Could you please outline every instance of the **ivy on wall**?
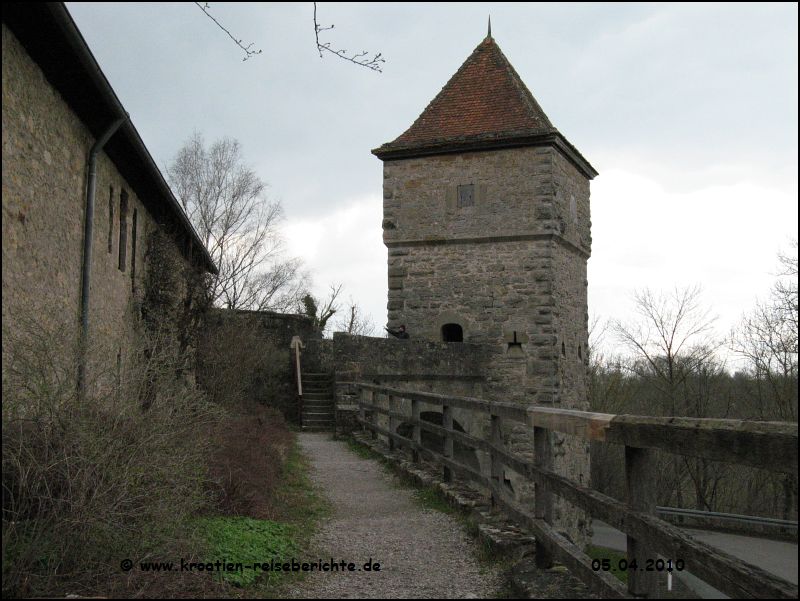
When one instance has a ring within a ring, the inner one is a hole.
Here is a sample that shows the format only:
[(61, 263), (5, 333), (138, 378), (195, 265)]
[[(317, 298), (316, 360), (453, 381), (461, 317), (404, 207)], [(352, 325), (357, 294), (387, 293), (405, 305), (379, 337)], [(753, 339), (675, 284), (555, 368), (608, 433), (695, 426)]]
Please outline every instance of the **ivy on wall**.
[[(211, 306), (208, 275), (200, 268), (193, 265), (180, 254), (175, 243), (161, 227), (150, 232), (146, 241), (144, 286), (141, 294), (140, 307), (141, 322), (146, 340), (145, 354), (151, 363), (175, 365), (176, 378), (185, 377), (194, 371), (195, 353), (206, 313)], [(149, 389), (142, 401), (145, 406), (150, 404), (154, 391)]]

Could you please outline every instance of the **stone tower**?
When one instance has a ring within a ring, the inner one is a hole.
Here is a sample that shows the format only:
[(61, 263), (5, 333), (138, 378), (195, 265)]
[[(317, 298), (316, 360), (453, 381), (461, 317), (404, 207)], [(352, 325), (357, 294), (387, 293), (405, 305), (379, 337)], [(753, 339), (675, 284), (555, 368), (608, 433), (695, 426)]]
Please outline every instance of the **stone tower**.
[(389, 326), (405, 324), (412, 337), (493, 344), (504, 353), (495, 366), (496, 379), (514, 377), (508, 393), (521, 402), (556, 405), (565, 408), (586, 408), (587, 264), (591, 249), (589, 182), (598, 173), (567, 139), (554, 127), (490, 34), (482, 41), (406, 132), (372, 152), (384, 162), (384, 242), (388, 248)]

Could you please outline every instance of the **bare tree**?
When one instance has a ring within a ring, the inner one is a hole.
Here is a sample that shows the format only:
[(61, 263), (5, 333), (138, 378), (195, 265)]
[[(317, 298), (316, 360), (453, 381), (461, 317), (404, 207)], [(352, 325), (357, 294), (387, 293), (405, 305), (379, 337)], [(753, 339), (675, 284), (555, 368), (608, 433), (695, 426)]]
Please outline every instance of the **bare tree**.
[(756, 401), (754, 418), (763, 419), (778, 419), (786, 421), (797, 421), (798, 394), (797, 390), (798, 370), (798, 299), (797, 276), (797, 242), (793, 246), (794, 254), (780, 254), (778, 258), (782, 269), (767, 301), (758, 301), (753, 311), (744, 317), (738, 327), (731, 336), (731, 348), (745, 360), (754, 385), (753, 395)]
[(791, 250), (787, 253), (780, 253), (778, 257), (782, 270), (774, 287), (773, 296), (785, 322), (794, 333), (794, 339), (793, 343), (795, 356), (797, 354), (798, 312), (798, 243), (795, 239), (791, 245)]
[[(588, 386), (590, 410), (607, 413), (625, 413), (632, 402), (631, 393), (635, 388), (632, 384), (633, 378), (623, 367), (620, 359), (607, 355), (604, 351), (605, 343), (611, 324), (595, 315), (590, 318), (588, 346), (586, 350), (588, 366)], [(618, 446), (592, 441), (590, 445), (591, 477), (592, 487), (606, 494), (619, 498), (623, 498), (625, 488), (624, 473), (624, 456)]]
[[(630, 362), (626, 361), (625, 357), (613, 354), (607, 354), (602, 350), (606, 345), (605, 341), (611, 330), (616, 326), (607, 320), (602, 320), (597, 316), (593, 316), (589, 324), (589, 341), (587, 349), (589, 396), (590, 408), (594, 411), (614, 413), (624, 413), (628, 411), (633, 403), (636, 392), (635, 386), (631, 385), (632, 377), (628, 370)], [(608, 445), (599, 445), (601, 449)]]
[(253, 169), (243, 163), (239, 142), (230, 138), (222, 138), (206, 148), (202, 135), (195, 132), (165, 171), (173, 190), (219, 269), (219, 274), (212, 279), (211, 298), (214, 304), (234, 309), (285, 310), (293, 306), (302, 285), (299, 260), (285, 257), (283, 240), (278, 227), (283, 217), (281, 202), (267, 200), (264, 193), (266, 186)]
[(671, 294), (657, 293), (647, 289), (634, 292), (634, 302), (637, 318), (630, 323), (615, 321), (613, 329), (619, 339), (638, 360), (631, 364), (638, 375), (647, 377), (666, 398), (668, 415), (689, 415), (689, 406), (680, 405), (679, 387), (720, 348), (721, 343), (712, 338), (712, 330), (715, 319), (700, 303), (700, 288), (696, 286), (682, 289), (675, 289)]
[(302, 296), (301, 301), (300, 311), (304, 314), (311, 318), (320, 331), (324, 332), (327, 326), (329, 321), (338, 310), (338, 306), (337, 302), (342, 286), (341, 284), (337, 285), (331, 284), (327, 299), (318, 299), (308, 292)]
[[(712, 329), (715, 320), (701, 304), (699, 286), (681, 289), (677, 288), (669, 294), (657, 293), (647, 289), (634, 293), (636, 319), (629, 323), (615, 322), (613, 328), (619, 339), (633, 354), (628, 366), (646, 387), (648, 394), (643, 396), (643, 401), (649, 403), (646, 412), (660, 412), (673, 416), (707, 417), (712, 413), (719, 417), (727, 417), (730, 406), (720, 407), (715, 404), (718, 395), (715, 388), (724, 374), (724, 364), (715, 358), (721, 343), (714, 339)], [(672, 471), (672, 486), (678, 506), (683, 506), (684, 483), (690, 484), (694, 495), (695, 504), (698, 509), (713, 510), (720, 481), (724, 474), (724, 468), (707, 460), (673, 456), (662, 459), (664, 469), (670, 467)]]
[[(749, 397), (756, 402), (748, 404), (754, 418), (765, 420), (775, 419), (796, 422), (798, 418), (798, 330), (797, 241), (792, 244), (793, 253), (779, 254), (778, 259), (782, 269), (767, 301), (758, 301), (754, 310), (743, 318), (740, 324), (731, 337), (731, 347), (746, 363), (747, 378), (742, 380), (749, 385)], [(773, 489), (772, 498), (782, 500), (780, 512), (784, 519), (796, 519), (797, 505), (797, 476), (786, 475), (777, 483), (773, 477), (763, 483)]]
[(338, 331), (342, 331), (352, 335), (365, 336), (370, 336), (374, 335), (375, 329), (375, 325), (370, 316), (365, 314), (362, 308), (351, 297), (347, 305), (347, 310), (335, 324)]

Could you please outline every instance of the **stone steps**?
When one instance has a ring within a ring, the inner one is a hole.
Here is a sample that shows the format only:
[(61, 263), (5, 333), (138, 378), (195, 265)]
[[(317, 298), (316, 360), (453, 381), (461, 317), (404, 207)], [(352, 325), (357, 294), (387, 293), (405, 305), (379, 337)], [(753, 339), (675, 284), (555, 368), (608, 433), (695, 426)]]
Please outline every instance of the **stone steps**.
[(302, 429), (314, 431), (332, 431), (335, 423), (335, 404), (332, 375), (328, 373), (312, 373), (302, 373), (303, 396)]
[(334, 401), (333, 397), (330, 395), (321, 396), (320, 398), (309, 398), (304, 395), (303, 399), (303, 403), (304, 407), (329, 406), (333, 405)]

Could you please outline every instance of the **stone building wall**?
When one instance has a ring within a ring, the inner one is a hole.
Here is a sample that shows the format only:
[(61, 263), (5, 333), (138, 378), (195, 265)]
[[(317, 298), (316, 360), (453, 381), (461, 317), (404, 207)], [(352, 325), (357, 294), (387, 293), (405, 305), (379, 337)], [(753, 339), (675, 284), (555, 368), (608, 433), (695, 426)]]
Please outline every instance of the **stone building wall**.
[[(421, 335), (438, 340), (442, 321), (459, 318), (464, 321), (465, 340), (477, 342), (502, 341), (504, 325), (525, 302), (523, 295), (538, 295), (548, 264), (536, 264), (536, 260), (559, 225), (553, 206), (556, 191), (553, 182), (554, 149), (539, 147), (445, 155), (384, 162), (384, 241), (389, 248), (388, 284), (389, 290), (388, 314), (390, 326), (404, 323)], [(458, 185), (474, 185), (474, 205), (458, 208)], [(546, 299), (539, 299), (536, 306), (546, 306)]]
[[(75, 363), (75, 352), (80, 333), (80, 296), (88, 153), (95, 139), (50, 83), (5, 23), (2, 32), (3, 56), (2, 74), (3, 90), (2, 133), (3, 154), (2, 213), (3, 244), (2, 305), (4, 374), (13, 338), (22, 334), (30, 325), (51, 338), (53, 352), (59, 351), (65, 366)], [(136, 301), (144, 282), (146, 242), (150, 233), (158, 226), (133, 189), (103, 152), (99, 154), (97, 168), (89, 322), (90, 326), (88, 382), (100, 385), (109, 378), (117, 378), (131, 359), (137, 342), (138, 307)], [(124, 190), (127, 195), (127, 214), (124, 270), (119, 269), (120, 223), (120, 197)], [(136, 215), (136, 233), (132, 230), (134, 211)], [(109, 215), (109, 198), (113, 207), (113, 215)]]
[[(554, 166), (557, 160), (557, 152), (549, 146), (541, 146), (429, 156), (384, 162), (384, 242), (389, 246), (408, 240), (423, 240), (507, 236), (551, 233), (557, 231), (558, 221), (552, 206), (554, 199)], [(474, 205), (459, 208), (457, 196), (458, 185), (475, 185)]]
[[(586, 352), (586, 263), (590, 250), (589, 182), (563, 155), (552, 147), (531, 147), (387, 161), (384, 165), (384, 240), (388, 247), (389, 324), (405, 324), (411, 335), (432, 340), (441, 340), (441, 325), (452, 322), (462, 326), (465, 341), (500, 345), (504, 349), (516, 340), (518, 350), (527, 357), (526, 377), (510, 390), (515, 398), (533, 403), (559, 403), (563, 394), (581, 398), (583, 390), (559, 391), (560, 385), (578, 384), (579, 376), (569, 375), (566, 383), (561, 376), (559, 344), (581, 345), (581, 356)], [(458, 209), (453, 203), (458, 182), (476, 184), (475, 206)]]
[[(559, 245), (554, 248), (556, 312), (554, 323), (557, 333), (558, 344), (556, 349), (558, 377), (557, 392), (553, 407), (589, 411), (587, 361), (588, 329), (586, 270), (586, 259), (571, 248)], [(590, 455), (589, 442), (573, 436), (551, 431), (553, 470), (582, 485), (588, 486), (590, 481)], [(573, 540), (581, 541), (590, 519), (582, 512), (576, 510), (562, 499), (555, 499), (553, 507), (554, 516)]]
[(588, 179), (576, 169), (574, 165), (560, 153), (554, 151), (553, 160), (553, 181), (555, 188), (555, 199), (554, 203), (555, 215), (558, 225), (558, 232), (564, 240), (588, 256), (591, 251), (590, 183)]

